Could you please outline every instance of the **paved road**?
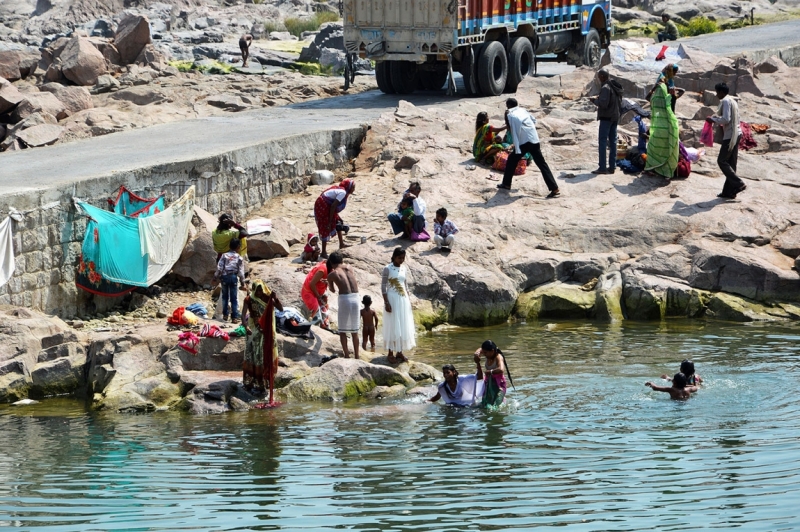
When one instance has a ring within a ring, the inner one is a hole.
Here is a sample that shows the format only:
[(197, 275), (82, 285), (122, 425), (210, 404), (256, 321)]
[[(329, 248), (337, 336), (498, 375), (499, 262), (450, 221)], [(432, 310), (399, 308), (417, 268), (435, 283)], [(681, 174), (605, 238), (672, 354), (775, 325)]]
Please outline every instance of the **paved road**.
[[(375, 120), (382, 112), (397, 106), (400, 97), (384, 95), (375, 90), (371, 92), (313, 101), (282, 108), (277, 108), (171, 123), (55, 146), (12, 153), (0, 154), (0, 195), (29, 191), (95, 177), (109, 176), (115, 173), (172, 162), (188, 161), (228, 152), (232, 150), (299, 133), (352, 127)], [(791, 21), (681, 40), (711, 52), (728, 55), (743, 51), (795, 44), (800, 47), (800, 21)], [(401, 97), (420, 107), (453, 104), (459, 99), (431, 93), (421, 93)], [(541, 63), (538, 75), (550, 76), (568, 72), (573, 68), (563, 64)]]

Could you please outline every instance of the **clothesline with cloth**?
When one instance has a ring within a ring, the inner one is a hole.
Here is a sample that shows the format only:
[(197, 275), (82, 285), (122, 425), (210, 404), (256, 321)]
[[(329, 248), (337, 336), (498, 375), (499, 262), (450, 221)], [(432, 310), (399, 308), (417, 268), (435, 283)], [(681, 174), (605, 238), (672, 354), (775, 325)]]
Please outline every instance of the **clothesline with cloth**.
[(12, 217), (8, 215), (0, 224), (0, 286), (5, 285), (11, 278), (15, 270), (15, 259), (13, 250), (12, 225)]
[(128, 196), (123, 201), (116, 204), (122, 210), (134, 209), (134, 216), (103, 210), (78, 199), (74, 200), (79, 212), (89, 218), (80, 256), (76, 282), (77, 286), (92, 293), (107, 296), (123, 295), (138, 287), (149, 287), (167, 274), (179, 257), (187, 241), (195, 199), (195, 189), (193, 185), (168, 208), (163, 208), (163, 196), (153, 200)]

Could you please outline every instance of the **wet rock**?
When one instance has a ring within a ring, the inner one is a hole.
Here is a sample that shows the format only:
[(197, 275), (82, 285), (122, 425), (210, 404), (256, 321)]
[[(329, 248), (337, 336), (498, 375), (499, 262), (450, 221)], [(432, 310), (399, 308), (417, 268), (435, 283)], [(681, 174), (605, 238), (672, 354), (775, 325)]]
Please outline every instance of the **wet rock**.
[(80, 392), (84, 385), (84, 369), (87, 359), (84, 347), (76, 342), (55, 346), (41, 352), (38, 358), (39, 362), (31, 372), (31, 388), (30, 393), (38, 397), (67, 394)]
[(76, 36), (66, 45), (59, 57), (61, 64), (61, 71), (65, 78), (78, 85), (87, 86), (95, 85), (99, 77), (106, 72), (106, 63), (102, 53), (94, 47), (88, 39)]
[(546, 318), (561, 318), (565, 319), (574, 318), (584, 319), (593, 317), (596, 295), (595, 291), (583, 291), (579, 285), (556, 282), (539, 287), (530, 292), (521, 295), (518, 299), (515, 312), (519, 316), (531, 320)]
[(329, 362), (311, 374), (291, 383), (286, 387), (282, 389), (282, 396), (297, 400), (320, 400), (335, 401), (355, 398), (369, 392), (377, 386), (393, 386), (399, 384), (405, 387), (413, 386), (415, 381), (390, 367), (374, 365), (360, 360), (339, 358)]
[(602, 275), (599, 279), (596, 288), (595, 318), (600, 321), (613, 322), (622, 321), (624, 318), (621, 305), (623, 294), (622, 278), (620, 272), (613, 271)]
[(129, 64), (134, 62), (145, 46), (151, 42), (149, 21), (146, 17), (129, 14), (120, 21), (114, 39), (114, 43), (120, 55), (120, 59), (123, 64)]
[(61, 136), (65, 129), (60, 126), (52, 124), (41, 124), (23, 130), (16, 133), (16, 138), (29, 147), (39, 147), (54, 144)]
[(280, 367), (275, 377), (275, 385), (276, 389), (286, 387), (291, 383), (308, 375), (313, 371), (304, 361), (299, 363), (294, 363), (287, 368)]
[(778, 318), (769, 314), (768, 308), (756, 302), (729, 294), (723, 293), (716, 293), (711, 298), (708, 304), (707, 316), (720, 320), (741, 322), (762, 321), (772, 321)]
[(379, 399), (395, 397), (403, 397), (406, 393), (406, 385), (398, 384), (393, 386), (377, 386), (371, 390), (363, 394), (363, 397), (370, 399)]

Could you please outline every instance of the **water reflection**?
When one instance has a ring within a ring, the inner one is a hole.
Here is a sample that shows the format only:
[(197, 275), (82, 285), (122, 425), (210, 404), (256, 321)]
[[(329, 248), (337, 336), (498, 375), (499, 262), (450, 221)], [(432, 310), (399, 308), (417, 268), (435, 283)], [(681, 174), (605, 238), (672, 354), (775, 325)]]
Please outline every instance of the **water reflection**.
[[(509, 392), (508, 405), (497, 412), (449, 408), (417, 400), (336, 404), (289, 404), (278, 409), (217, 416), (190, 416), (178, 413), (135, 415), (90, 412), (78, 401), (52, 400), (28, 407), (0, 407), (0, 528), (61, 530), (336, 530), (505, 530), (570, 526), (577, 530), (692, 530), (700, 528), (798, 529), (800, 520), (795, 501), (800, 495), (800, 400), (796, 396), (800, 331), (797, 326), (761, 325), (749, 326), (667, 321), (660, 325), (639, 324), (611, 325), (546, 323), (432, 334), (422, 338), (416, 358), (436, 366), (453, 361), (463, 375), (474, 370), (472, 354), (484, 339), (493, 338), (507, 355), (517, 389)], [(708, 384), (690, 401), (675, 402), (642, 386), (645, 381), (676, 370), (682, 358), (692, 358)]]

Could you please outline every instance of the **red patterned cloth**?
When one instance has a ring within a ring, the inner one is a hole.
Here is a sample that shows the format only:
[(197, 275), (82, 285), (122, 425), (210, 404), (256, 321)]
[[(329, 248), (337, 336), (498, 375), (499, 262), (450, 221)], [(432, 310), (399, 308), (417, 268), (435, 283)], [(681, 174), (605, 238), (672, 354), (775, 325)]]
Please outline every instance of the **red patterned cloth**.
[(753, 137), (750, 125), (746, 122), (740, 121), (740, 126), (742, 133), (739, 143), (739, 149), (746, 151), (751, 149), (757, 147), (757, 141)]

